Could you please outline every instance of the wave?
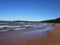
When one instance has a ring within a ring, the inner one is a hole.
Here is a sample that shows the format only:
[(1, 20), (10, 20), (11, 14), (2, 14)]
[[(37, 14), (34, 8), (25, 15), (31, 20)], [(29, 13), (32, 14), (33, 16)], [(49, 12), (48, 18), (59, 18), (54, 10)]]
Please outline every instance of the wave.
[(11, 26), (3, 25), (5, 26), (0, 26), (0, 32), (4, 32), (13, 31), (19, 31), (17, 30), (23, 31), (28, 30), (26, 31), (38, 30), (48, 29), (47, 30), (51, 29), (49, 30), (53, 29), (53, 24), (41, 24), (39, 25), (25, 25), (15, 26)]

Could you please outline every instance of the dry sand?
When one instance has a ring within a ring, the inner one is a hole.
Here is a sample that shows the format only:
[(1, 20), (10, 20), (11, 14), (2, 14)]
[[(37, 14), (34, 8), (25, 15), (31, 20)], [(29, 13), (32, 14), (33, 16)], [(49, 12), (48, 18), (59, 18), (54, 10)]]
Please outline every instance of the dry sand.
[(53, 31), (49, 31), (48, 33), (48, 37), (46, 39), (38, 40), (31, 40), (24, 43), (21, 41), (23, 44), (20, 43), (20, 39), (18, 38), (12, 39), (8, 41), (9, 40), (6, 40), (2, 41), (1, 39), (0, 44), (1, 45), (60, 45), (60, 24), (55, 24), (55, 29)]

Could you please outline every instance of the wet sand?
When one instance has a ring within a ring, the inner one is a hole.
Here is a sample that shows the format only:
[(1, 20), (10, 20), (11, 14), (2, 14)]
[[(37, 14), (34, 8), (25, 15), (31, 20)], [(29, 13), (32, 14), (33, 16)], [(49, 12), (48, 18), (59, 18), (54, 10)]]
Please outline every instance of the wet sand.
[[(26, 33), (27, 35), (25, 35), (23, 32), (22, 35), (20, 35), (20, 33), (16, 34), (16, 32), (13, 33), (11, 32), (11, 34), (13, 34), (13, 35), (10, 36), (10, 33), (9, 33), (9, 36), (8, 36), (5, 38), (3, 36), (0, 36), (0, 45), (60, 45), (60, 24), (55, 24), (55, 29), (47, 32), (43, 32), (43, 33), (41, 33), (38, 31), (37, 32), (36, 31), (34, 33), (36, 32), (36, 35), (32, 35), (33, 33), (31, 32), (31, 34)], [(30, 35), (30, 40), (27, 39), (27, 35), (28, 35), (29, 38), (29, 35)], [(45, 37), (42, 39), (42, 37), (39, 36), (43, 35)], [(15, 36), (14, 34), (16, 34)], [(18, 35), (17, 37), (16, 35)], [(33, 39), (32, 37), (34, 37)], [(27, 39), (26, 41), (25, 39)], [(38, 35), (41, 34), (41, 35)], [(47, 35), (47, 34), (49, 34)], [(21, 36), (19, 37), (19, 36)], [(14, 35), (14, 36), (13, 36)], [(23, 36), (22, 35), (23, 35)], [(24, 35), (25, 35), (25, 36)], [(3, 37), (3, 38), (2, 37)], [(31, 39), (32, 38), (32, 39)]]
[(49, 31), (48, 34), (48, 38), (41, 40), (30, 41), (25, 44), (26, 45), (60, 45), (60, 24), (55, 24), (55, 29), (53, 31)]

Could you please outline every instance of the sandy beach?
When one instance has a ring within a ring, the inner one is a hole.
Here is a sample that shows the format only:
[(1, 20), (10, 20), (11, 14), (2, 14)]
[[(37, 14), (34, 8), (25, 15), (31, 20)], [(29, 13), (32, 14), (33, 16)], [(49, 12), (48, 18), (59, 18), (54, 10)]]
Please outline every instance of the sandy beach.
[(55, 24), (55, 29), (53, 31), (49, 31), (48, 34), (48, 38), (42, 40), (30, 41), (24, 45), (60, 45), (60, 24)]
[[(11, 36), (10, 38), (10, 32), (9, 35), (9, 37), (8, 35), (5, 39), (3, 36), (0, 36), (0, 45), (60, 45), (60, 24), (55, 24), (55, 29), (50, 31), (48, 31), (48, 35), (46, 35), (45, 31), (44, 34), (41, 33), (43, 35), (44, 35), (45, 38), (44, 39), (41, 39), (38, 34), (34, 35), (30, 35), (35, 37), (32, 39), (36, 39), (37, 37), (37, 40), (26, 40), (25, 42), (24, 38), (27, 39), (25, 34), (25, 38), (24, 36), (23, 38), (18, 31), (18, 35), (15, 31), (14, 33), (12, 31), (11, 34), (12, 34), (17, 34), (14, 36), (12, 35)], [(19, 36), (21, 36), (21, 37), (18, 37), (16, 36), (17, 35)], [(37, 33), (40, 33), (40, 32), (37, 31)], [(8, 34), (8, 33), (5, 33), (7, 34)], [(22, 35), (24, 35), (23, 33)], [(26, 34), (27, 34), (27, 33), (26, 32)], [(32, 34), (33, 34), (33, 33), (32, 32)], [(0, 33), (0, 35), (1, 35), (1, 34)], [(29, 37), (29, 36), (28, 35), (28, 37)], [(45, 36), (46, 36), (47, 37), (45, 37)], [(2, 39), (2, 37), (3, 37), (3, 38)], [(7, 37), (8, 37), (8, 38), (7, 39)]]

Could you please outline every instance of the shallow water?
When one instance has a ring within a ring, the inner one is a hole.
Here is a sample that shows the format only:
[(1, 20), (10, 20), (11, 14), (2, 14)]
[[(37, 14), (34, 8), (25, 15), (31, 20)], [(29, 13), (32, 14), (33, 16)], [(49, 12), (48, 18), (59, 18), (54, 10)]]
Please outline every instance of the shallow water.
[[(19, 39), (19, 43), (21, 43), (21, 44), (31, 40), (39, 40), (44, 39), (48, 37), (48, 32), (49, 30), (53, 30), (55, 28), (51, 25), (47, 25), (47, 28), (45, 28), (37, 30), (27, 31), (26, 29), (26, 32), (15, 31), (11, 32), (13, 31), (10, 32), (0, 33), (0, 43), (2, 41), (3, 42), (7, 41), (8, 43), (8, 41), (12, 42), (13, 39), (14, 41), (13, 42), (17, 40), (15, 39)], [(16, 43), (17, 43), (17, 42), (16, 41)]]
[(23, 44), (29, 41), (38, 40), (44, 39), (48, 37), (48, 32), (46, 31), (34, 30), (36, 31), (32, 31), (21, 33), (17, 33), (12, 35), (11, 33), (9, 36), (6, 36), (0, 37), (0, 41), (2, 44), (6, 42), (8, 43), (12, 43), (13, 41), (14, 44), (18, 42), (19, 39), (19, 44)]

